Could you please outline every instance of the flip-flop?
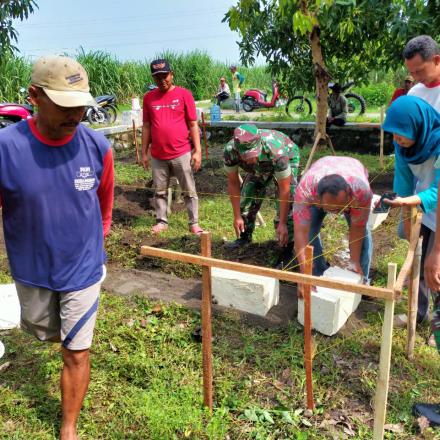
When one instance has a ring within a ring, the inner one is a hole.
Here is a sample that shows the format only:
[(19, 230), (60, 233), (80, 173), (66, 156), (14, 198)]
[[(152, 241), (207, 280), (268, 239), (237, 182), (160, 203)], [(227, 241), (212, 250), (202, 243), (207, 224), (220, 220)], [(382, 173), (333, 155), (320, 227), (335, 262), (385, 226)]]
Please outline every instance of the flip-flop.
[(194, 224), (190, 226), (190, 232), (194, 234), (199, 235), (204, 232), (202, 228), (197, 224)]

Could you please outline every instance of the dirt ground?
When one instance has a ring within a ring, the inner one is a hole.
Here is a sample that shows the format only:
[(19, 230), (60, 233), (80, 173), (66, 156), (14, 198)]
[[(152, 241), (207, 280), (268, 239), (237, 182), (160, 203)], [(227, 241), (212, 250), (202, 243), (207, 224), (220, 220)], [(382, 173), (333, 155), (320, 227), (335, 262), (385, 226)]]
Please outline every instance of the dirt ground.
[[(127, 269), (110, 259), (108, 266), (108, 276), (104, 288), (121, 295), (138, 294), (166, 301), (175, 301), (197, 309), (200, 305), (201, 288), (200, 279), (182, 279), (172, 274), (179, 263), (169, 263), (165, 266), (156, 259), (146, 259), (138, 256), (134, 268)], [(153, 193), (150, 182), (128, 187), (120, 185), (116, 186), (113, 219), (114, 226), (124, 231), (119, 245), (138, 251), (141, 245), (145, 245), (165, 248), (170, 244), (162, 238), (144, 235), (141, 239), (128, 229), (133, 219), (148, 212), (154, 216), (152, 200)], [(265, 319), (241, 313), (242, 318), (264, 326), (273, 326), (286, 325), (297, 312), (296, 287), (282, 283), (279, 305), (272, 309)], [(213, 255), (235, 261), (251, 264), (268, 266), (268, 256), (273, 255), (276, 242), (271, 240), (265, 243), (253, 243), (245, 249), (224, 254), (221, 243), (213, 243)], [(225, 193), (226, 182), (223, 172), (215, 161), (210, 165), (196, 174), (196, 183), (198, 188), (204, 188), (199, 193), (200, 199), (214, 193)], [(389, 231), (378, 231), (374, 236), (376, 254), (388, 252), (392, 241)], [(373, 179), (372, 189), (379, 194), (392, 188), (392, 175), (386, 174)], [(180, 246), (184, 252), (199, 253), (199, 243), (196, 237), (185, 236), (181, 238)], [(346, 328), (347, 332), (354, 326), (361, 325), (363, 315), (371, 309), (371, 304), (361, 306), (356, 316), (352, 317)], [(184, 209), (183, 204), (173, 203), (173, 212)], [(334, 256), (333, 263), (338, 263), (338, 256)], [(222, 308), (216, 307), (217, 312), (225, 312)]]

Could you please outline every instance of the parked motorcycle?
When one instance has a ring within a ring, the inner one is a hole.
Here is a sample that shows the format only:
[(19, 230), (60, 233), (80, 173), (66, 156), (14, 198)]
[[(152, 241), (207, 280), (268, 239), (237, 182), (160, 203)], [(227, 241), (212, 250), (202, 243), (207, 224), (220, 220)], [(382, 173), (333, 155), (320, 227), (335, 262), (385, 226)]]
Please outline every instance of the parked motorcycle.
[(108, 123), (112, 124), (116, 121), (117, 115), (117, 113), (116, 96), (112, 94), (113, 95), (104, 95), (96, 97), (95, 100), (100, 108), (104, 108), (107, 111), (109, 119)]
[(278, 101), (280, 101), (280, 96), (278, 88), (278, 85), (276, 81), (272, 81), (272, 97), (271, 101), (267, 101), (267, 92), (257, 89), (251, 89), (246, 91), (243, 96), (242, 100), (242, 104), (243, 108), (246, 112), (250, 112), (254, 109), (261, 108), (271, 108), (282, 104)]
[(0, 103), (0, 129), (1, 129), (25, 119), (32, 118), (34, 111), (32, 104), (28, 100), (27, 94), (27, 90), (21, 87), (20, 93), (23, 98), (21, 100), (25, 101), (25, 103)]
[(86, 108), (82, 121), (88, 122), (92, 125), (103, 124), (110, 124), (110, 116), (108, 112), (105, 108), (97, 106), (91, 106)]
[[(360, 95), (355, 93), (344, 93), (347, 91), (354, 85), (354, 81), (350, 81), (341, 87), (341, 92), (347, 100), (348, 108), (348, 113), (355, 115), (362, 115), (366, 110), (366, 102), (364, 98)], [(312, 114), (312, 102), (307, 97), (298, 95), (289, 99), (286, 105), (286, 112), (289, 116), (293, 117), (295, 115), (308, 115)]]

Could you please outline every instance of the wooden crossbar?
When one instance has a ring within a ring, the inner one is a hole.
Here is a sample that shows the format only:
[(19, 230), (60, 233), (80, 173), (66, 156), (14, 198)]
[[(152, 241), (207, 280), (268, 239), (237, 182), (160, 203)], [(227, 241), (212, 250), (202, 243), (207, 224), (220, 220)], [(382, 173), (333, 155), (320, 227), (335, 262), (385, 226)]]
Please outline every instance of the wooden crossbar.
[(394, 290), (391, 288), (383, 288), (359, 284), (355, 284), (322, 277), (298, 273), (284, 271), (263, 267), (234, 262), (184, 253), (157, 248), (146, 246), (141, 246), (141, 255), (153, 257), (157, 257), (194, 264), (205, 266), (214, 267), (246, 273), (255, 274), (275, 278), (280, 280), (309, 285), (318, 286), (336, 289), (347, 292), (352, 292), (367, 295), (371, 297), (386, 299), (387, 300), (394, 299)]

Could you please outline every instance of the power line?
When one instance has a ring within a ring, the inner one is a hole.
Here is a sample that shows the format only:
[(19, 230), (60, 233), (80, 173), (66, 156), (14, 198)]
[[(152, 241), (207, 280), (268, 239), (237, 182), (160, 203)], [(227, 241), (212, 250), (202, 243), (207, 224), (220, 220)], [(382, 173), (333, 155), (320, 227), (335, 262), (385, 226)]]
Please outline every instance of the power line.
[[(185, 41), (200, 40), (200, 36), (195, 36), (191, 37), (183, 38), (168, 40), (160, 40), (145, 42), (129, 43), (96, 45), (84, 47), (84, 49), (98, 49), (105, 48), (122, 47), (143, 46), (147, 46), (156, 44), (158, 45), (162, 43), (179, 43)], [(80, 45), (76, 47), (70, 47), (48, 48), (40, 48), (28, 49), (24, 52), (37, 52), (60, 51), (73, 51), (79, 49)], [(227, 36), (224, 34), (217, 34), (219, 35), (203, 36), (203, 40), (210, 39), (221, 38)]]
[(206, 15), (214, 15), (222, 12), (226, 13), (227, 11), (222, 8), (215, 9), (211, 9), (194, 11), (173, 11), (172, 13), (150, 14), (122, 17), (114, 17), (94, 19), (79, 19), (60, 22), (62, 21), (55, 21), (35, 23), (30, 23), (26, 22), (22, 27), (29, 28), (43, 28), (64, 27), (98, 25), (102, 28), (103, 24), (108, 22), (114, 25), (116, 20), (117, 26), (125, 22), (127, 23), (135, 21), (142, 21), (144, 22), (151, 19), (158, 20), (178, 18)]

